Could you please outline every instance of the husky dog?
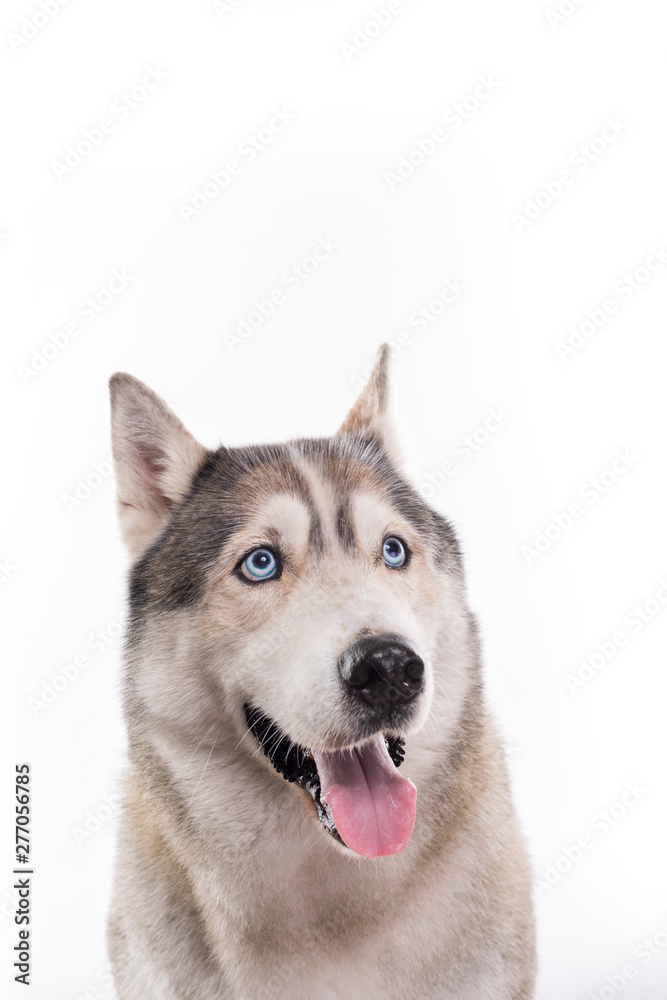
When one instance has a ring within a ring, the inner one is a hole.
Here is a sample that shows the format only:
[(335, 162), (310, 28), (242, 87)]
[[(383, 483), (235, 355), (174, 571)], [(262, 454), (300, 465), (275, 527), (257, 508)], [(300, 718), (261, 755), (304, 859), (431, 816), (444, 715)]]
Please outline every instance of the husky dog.
[(403, 477), (387, 415), (388, 346), (383, 344), (370, 380), (335, 436), (209, 451), (197, 443), (167, 406), (142, 383), (122, 372), (111, 378), (113, 446), (122, 534), (132, 557), (123, 702), (129, 731), (129, 770), (119, 838), (108, 942), (119, 1000), (528, 1000), (534, 996), (534, 931), (529, 868), (509, 789), (502, 749), (484, 706), (478, 633), (466, 601), (460, 550), (452, 528)]

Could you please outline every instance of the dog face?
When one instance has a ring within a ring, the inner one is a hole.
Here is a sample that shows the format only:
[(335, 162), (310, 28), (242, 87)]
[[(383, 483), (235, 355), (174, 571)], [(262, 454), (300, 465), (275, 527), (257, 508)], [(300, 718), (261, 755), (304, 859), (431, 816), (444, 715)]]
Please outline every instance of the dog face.
[[(368, 384), (337, 434), (330, 439), (293, 441), (286, 444), (205, 451), (159, 399), (129, 375), (112, 378), (113, 434), (121, 524), (129, 549), (137, 557), (131, 580), (132, 637), (140, 645), (142, 633), (199, 663), (240, 733), (250, 730), (278, 774), (310, 794), (321, 823), (341, 845), (368, 856), (396, 853), (408, 840), (414, 819), (414, 785), (397, 775), (405, 741), (433, 718), (436, 687), (453, 690), (459, 681), (448, 674), (447, 649), (465, 617), (458, 546), (449, 524), (427, 505), (398, 471), (386, 416), (388, 347), (384, 346)], [(190, 653), (172, 630), (187, 618)], [(239, 744), (239, 753), (247, 752), (248, 740)]]
[(335, 751), (359, 742), (383, 728), (405, 735), (425, 720), (433, 693), (429, 621), (436, 608), (438, 596), (432, 554), (417, 525), (402, 514), (391, 490), (400, 488), (381, 453), (373, 449), (361, 460), (357, 448), (320, 442), (298, 442), (273, 454), (271, 463), (261, 462), (237, 484), (234, 506), (246, 512), (242, 523), (223, 548), (208, 580), (209, 634), (217, 634), (223, 662), (226, 648), (233, 643), (234, 669), (221, 672), (221, 681), (232, 696), (271, 710), (270, 714), (286, 733), (299, 744)]

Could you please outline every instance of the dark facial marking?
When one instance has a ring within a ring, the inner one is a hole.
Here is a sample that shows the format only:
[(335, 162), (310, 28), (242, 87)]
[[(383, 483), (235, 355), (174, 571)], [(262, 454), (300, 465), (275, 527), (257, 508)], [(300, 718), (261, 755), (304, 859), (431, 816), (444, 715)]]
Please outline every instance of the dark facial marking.
[(310, 518), (309, 545), (311, 551), (321, 554), (324, 550), (324, 538), (320, 516), (311, 497), (310, 502), (307, 504)]
[(270, 490), (296, 496), (305, 504), (311, 518), (310, 545), (316, 553), (325, 547), (322, 528), (310, 487), (292, 459), (294, 451), (315, 465), (337, 498), (336, 531), (342, 545), (352, 548), (356, 543), (349, 513), (349, 493), (370, 482), (417, 531), (433, 543), (438, 557), (460, 572), (460, 554), (456, 537), (448, 521), (429, 507), (414, 488), (396, 471), (375, 438), (347, 436), (343, 438), (297, 440), (285, 445), (266, 445), (209, 452), (193, 478), (188, 496), (174, 508), (165, 529), (133, 567), (130, 582), (131, 626), (138, 627), (147, 615), (194, 606), (204, 595), (207, 575), (225, 545), (247, 521), (258, 494)]
[(350, 492), (371, 482), (380, 495), (384, 495), (406, 521), (421, 535), (433, 543), (438, 557), (456, 572), (461, 572), (461, 555), (457, 538), (449, 522), (441, 515), (430, 507), (408, 480), (397, 471), (375, 437), (346, 435), (346, 438), (314, 439), (303, 439), (293, 442), (305, 457), (318, 467), (325, 480), (339, 496), (348, 496)]
[(349, 497), (343, 496), (340, 500), (337, 508), (336, 519), (336, 531), (337, 537), (344, 549), (351, 551), (356, 549), (356, 540), (351, 515)]

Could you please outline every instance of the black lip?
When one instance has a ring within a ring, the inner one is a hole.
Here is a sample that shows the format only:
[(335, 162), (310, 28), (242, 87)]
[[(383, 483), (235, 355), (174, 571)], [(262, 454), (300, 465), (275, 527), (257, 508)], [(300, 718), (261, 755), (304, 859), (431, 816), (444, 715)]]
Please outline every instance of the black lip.
[[(248, 727), (255, 737), (261, 749), (277, 772), (287, 781), (296, 784), (311, 795), (320, 821), (329, 834), (345, 846), (336, 828), (329, 806), (321, 801), (321, 783), (315, 762), (307, 749), (293, 742), (272, 719), (250, 704), (246, 703), (244, 709)], [(404, 740), (400, 737), (385, 734), (385, 741), (391, 758), (396, 767), (399, 768), (404, 758)]]

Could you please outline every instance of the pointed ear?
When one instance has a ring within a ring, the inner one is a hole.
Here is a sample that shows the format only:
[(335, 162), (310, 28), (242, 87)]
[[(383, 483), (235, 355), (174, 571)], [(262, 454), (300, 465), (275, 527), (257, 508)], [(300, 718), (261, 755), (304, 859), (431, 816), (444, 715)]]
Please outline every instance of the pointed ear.
[(136, 556), (156, 538), (168, 520), (172, 507), (183, 499), (188, 491), (194, 474), (206, 455), (206, 450), (197, 442), (163, 401), (140, 381), (125, 373), (117, 373), (110, 378), (112, 446), (117, 486), (117, 500), (122, 536), (132, 556)]
[(369, 379), (340, 428), (338, 434), (348, 433), (376, 438), (390, 459), (400, 463), (400, 455), (392, 423), (388, 417), (388, 375), (390, 356), (390, 345), (385, 343), (380, 346), (374, 367)]

